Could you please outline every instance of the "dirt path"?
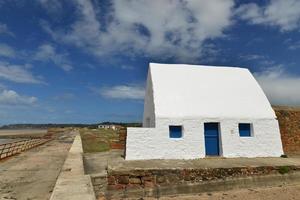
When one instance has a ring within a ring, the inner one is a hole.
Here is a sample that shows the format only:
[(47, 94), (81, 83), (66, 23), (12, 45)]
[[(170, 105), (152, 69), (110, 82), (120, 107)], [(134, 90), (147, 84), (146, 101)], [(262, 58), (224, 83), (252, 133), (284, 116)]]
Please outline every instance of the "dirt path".
[(18, 155), (3, 161), (0, 161), (0, 199), (34, 200), (43, 200), (49, 199), (58, 175), (67, 155), (69, 149), (74, 138), (74, 133), (60, 133), (56, 139), (43, 145), (22, 153)]
[[(242, 189), (223, 192), (214, 192), (206, 193), (195, 195), (181, 195), (166, 197), (161, 197), (160, 200), (216, 200), (246, 200), (244, 199), (251, 200), (299, 200), (300, 198), (300, 185), (288, 185), (290, 186), (285, 185), (287, 186), (271, 187), (252, 189)], [(149, 200), (154, 198), (145, 198), (145, 200)]]

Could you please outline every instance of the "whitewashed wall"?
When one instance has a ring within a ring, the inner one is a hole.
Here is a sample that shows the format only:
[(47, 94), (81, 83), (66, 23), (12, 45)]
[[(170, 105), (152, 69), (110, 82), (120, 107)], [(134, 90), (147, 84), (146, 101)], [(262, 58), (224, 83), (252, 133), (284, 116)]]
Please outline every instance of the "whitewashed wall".
[(153, 89), (152, 80), (151, 76), (151, 72), (149, 70), (147, 80), (147, 85), (145, 93), (144, 104), (144, 108), (143, 123), (143, 127), (155, 127), (155, 115), (154, 106)]
[[(257, 119), (255, 120), (231, 119), (156, 119), (156, 128), (128, 128), (127, 131), (126, 156), (126, 160), (159, 159), (193, 159), (205, 157), (204, 126), (204, 122), (220, 122), (220, 146), (221, 156), (228, 157), (278, 157), (283, 154), (278, 122), (274, 119)], [(253, 123), (253, 137), (239, 137), (238, 123)], [(183, 138), (177, 139), (169, 138), (169, 125), (183, 125)]]

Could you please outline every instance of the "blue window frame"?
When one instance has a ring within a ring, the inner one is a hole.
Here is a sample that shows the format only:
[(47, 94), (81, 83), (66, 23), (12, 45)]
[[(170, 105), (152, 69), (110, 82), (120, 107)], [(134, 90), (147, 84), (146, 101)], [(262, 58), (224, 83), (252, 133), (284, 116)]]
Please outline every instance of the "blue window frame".
[(182, 138), (182, 126), (169, 126), (169, 137), (172, 138)]
[(240, 137), (251, 137), (251, 124), (249, 123), (239, 123), (239, 133)]

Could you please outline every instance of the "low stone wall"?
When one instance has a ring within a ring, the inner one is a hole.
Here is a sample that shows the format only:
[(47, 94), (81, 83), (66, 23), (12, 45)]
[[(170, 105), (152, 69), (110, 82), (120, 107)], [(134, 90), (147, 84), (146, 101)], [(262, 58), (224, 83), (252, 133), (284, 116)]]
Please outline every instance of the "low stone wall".
[(145, 187), (147, 188), (137, 189), (111, 190), (106, 192), (105, 196), (97, 196), (101, 199), (143, 199), (149, 197), (160, 199), (160, 197), (173, 195), (186, 194), (198, 194), (210, 192), (222, 191), (224, 192), (229, 190), (240, 189), (252, 189), (264, 187), (270, 187), (286, 185), (298, 185), (300, 178), (300, 173), (298, 172), (281, 175), (282, 174), (275, 174), (263, 176), (252, 176), (240, 178), (230, 178), (223, 180), (223, 179), (208, 181), (204, 181), (195, 183), (175, 184), (170, 184), (165, 186)]
[(283, 147), (285, 154), (300, 154), (300, 109), (298, 108), (282, 107), (273, 107), (276, 113), (279, 123)]
[(107, 179), (106, 174), (94, 174), (90, 176), (91, 178), (91, 180), (96, 197), (105, 196), (106, 191), (107, 187)]
[(191, 184), (201, 182), (216, 180), (224, 180), (228, 178), (251, 177), (252, 176), (289, 173), (297, 171), (300, 171), (300, 167), (292, 166), (283, 166), (279, 167), (271, 166), (265, 166), (261, 167), (249, 167), (227, 168), (194, 169), (170, 169), (148, 170), (115, 171), (108, 170), (107, 179), (107, 190), (134, 189), (145, 188), (149, 187), (151, 188), (159, 186), (173, 185), (186, 184)]

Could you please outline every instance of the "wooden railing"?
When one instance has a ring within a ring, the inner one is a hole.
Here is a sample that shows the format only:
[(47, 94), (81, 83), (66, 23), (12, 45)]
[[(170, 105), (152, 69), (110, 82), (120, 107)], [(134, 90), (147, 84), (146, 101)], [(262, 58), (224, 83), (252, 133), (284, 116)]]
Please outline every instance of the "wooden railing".
[(6, 143), (4, 144), (0, 144), (0, 160), (7, 157), (14, 155), (23, 151), (27, 150), (45, 143), (51, 140), (52, 139), (23, 139), (25, 140), (20, 140), (13, 142)]

